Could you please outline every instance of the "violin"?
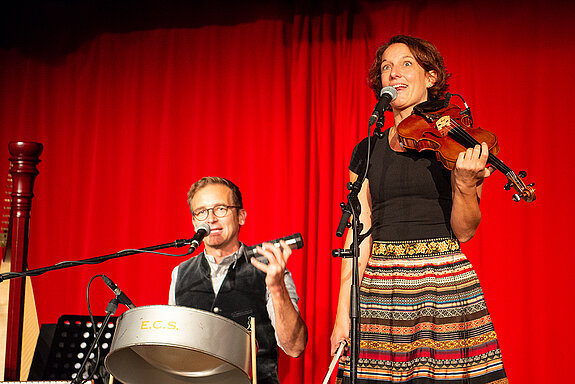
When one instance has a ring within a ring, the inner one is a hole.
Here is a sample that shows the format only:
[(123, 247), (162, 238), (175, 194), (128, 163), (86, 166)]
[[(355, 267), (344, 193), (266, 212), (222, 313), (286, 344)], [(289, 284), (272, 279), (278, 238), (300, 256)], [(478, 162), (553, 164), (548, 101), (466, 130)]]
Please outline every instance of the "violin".
[(496, 156), (500, 150), (496, 135), (489, 131), (473, 126), (473, 120), (468, 107), (463, 112), (459, 106), (449, 103), (449, 97), (445, 100), (431, 100), (414, 107), (414, 112), (400, 123), (397, 128), (398, 139), (403, 147), (420, 151), (425, 150), (432, 150), (436, 152), (437, 158), (447, 169), (453, 170), (459, 153), (483, 142), (487, 144), (489, 151), (488, 163), (504, 174), (508, 181), (504, 186), (504, 190), (510, 190), (512, 186), (516, 192), (513, 196), (513, 200), (517, 202), (522, 199), (527, 202), (535, 201), (535, 195), (534, 182), (527, 185), (521, 180), (526, 177), (526, 172), (522, 171), (517, 174), (500, 160)]

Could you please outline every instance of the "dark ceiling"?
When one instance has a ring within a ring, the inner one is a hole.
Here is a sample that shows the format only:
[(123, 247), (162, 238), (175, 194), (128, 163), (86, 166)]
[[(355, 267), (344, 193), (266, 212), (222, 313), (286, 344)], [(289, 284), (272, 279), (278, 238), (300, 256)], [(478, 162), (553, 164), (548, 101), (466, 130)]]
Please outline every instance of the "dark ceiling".
[(0, 49), (17, 49), (27, 56), (58, 57), (74, 51), (83, 42), (103, 33), (116, 33), (163, 28), (194, 28), (209, 25), (232, 25), (260, 19), (284, 19), (288, 21), (293, 19), (294, 14), (337, 13), (344, 9), (352, 10), (356, 1), (350, 0), (329, 1), (275, 0), (132, 0), (4, 0), (0, 6)]

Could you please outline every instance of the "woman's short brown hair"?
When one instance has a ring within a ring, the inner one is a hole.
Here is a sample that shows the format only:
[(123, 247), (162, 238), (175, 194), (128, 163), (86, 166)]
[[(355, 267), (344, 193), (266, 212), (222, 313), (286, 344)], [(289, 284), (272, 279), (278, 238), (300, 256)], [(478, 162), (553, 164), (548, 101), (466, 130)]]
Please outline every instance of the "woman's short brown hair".
[(427, 90), (429, 99), (439, 99), (443, 97), (447, 91), (449, 86), (447, 81), (450, 76), (445, 67), (443, 59), (437, 48), (431, 43), (423, 39), (402, 35), (396, 35), (383, 45), (376, 50), (375, 58), (369, 71), (368, 78), (369, 87), (374, 91), (376, 98), (379, 98), (382, 87), (381, 78), (381, 72), (382, 56), (385, 50), (391, 45), (397, 43), (402, 43), (408, 46), (417, 61), (423, 68), (427, 72), (434, 70), (437, 74), (437, 78), (435, 84)]

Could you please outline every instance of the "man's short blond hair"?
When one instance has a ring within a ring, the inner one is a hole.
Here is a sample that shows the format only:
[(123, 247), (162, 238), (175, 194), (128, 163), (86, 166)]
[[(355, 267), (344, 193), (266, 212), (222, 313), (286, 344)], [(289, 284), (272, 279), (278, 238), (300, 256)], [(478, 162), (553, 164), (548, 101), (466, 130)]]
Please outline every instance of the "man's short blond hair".
[(239, 189), (234, 183), (227, 179), (221, 177), (210, 176), (202, 178), (193, 184), (187, 194), (188, 200), (188, 204), (192, 210), (192, 200), (195, 194), (201, 189), (209, 185), (216, 184), (227, 186), (232, 192), (233, 200), (233, 204), (238, 207), (243, 208), (243, 204), (242, 197), (241, 193)]

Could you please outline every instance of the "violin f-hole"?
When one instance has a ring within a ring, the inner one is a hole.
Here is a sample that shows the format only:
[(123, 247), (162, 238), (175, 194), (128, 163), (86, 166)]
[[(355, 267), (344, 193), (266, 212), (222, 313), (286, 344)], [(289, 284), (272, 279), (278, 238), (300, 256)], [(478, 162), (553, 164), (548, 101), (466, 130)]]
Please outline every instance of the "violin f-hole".
[(432, 132), (427, 131), (422, 134), (422, 137), (427, 138), (430, 136), (434, 138), (440, 139), (443, 136), (439, 135), (438, 135), (433, 132)]

